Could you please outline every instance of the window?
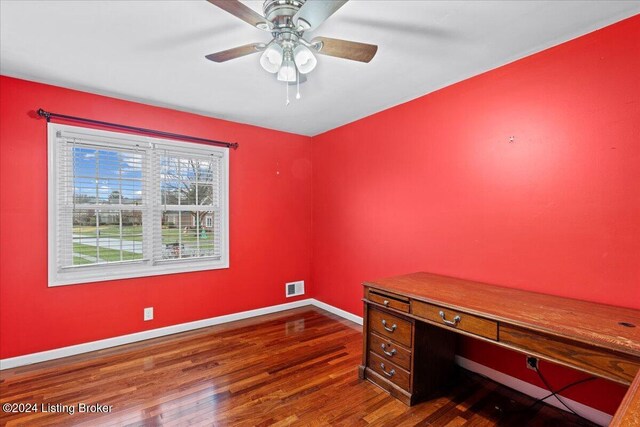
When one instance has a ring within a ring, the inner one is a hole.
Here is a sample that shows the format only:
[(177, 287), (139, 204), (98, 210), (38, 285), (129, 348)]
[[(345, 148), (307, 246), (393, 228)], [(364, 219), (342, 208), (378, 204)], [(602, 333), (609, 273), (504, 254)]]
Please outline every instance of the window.
[(228, 149), (120, 133), (96, 130), (49, 123), (49, 282), (51, 286), (228, 267)]

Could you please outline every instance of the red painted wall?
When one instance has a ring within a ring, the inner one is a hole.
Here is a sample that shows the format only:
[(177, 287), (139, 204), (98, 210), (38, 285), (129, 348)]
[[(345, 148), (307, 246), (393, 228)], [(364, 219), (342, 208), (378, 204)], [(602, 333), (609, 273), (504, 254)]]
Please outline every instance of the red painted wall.
[[(361, 281), (415, 271), (428, 271), (513, 287), (640, 309), (640, 54), (640, 15), (313, 138), (314, 231), (313, 278), (317, 299), (360, 315)], [(524, 356), (465, 340), (459, 351), (464, 356), (514, 376), (541, 385), (525, 367)], [(583, 385), (565, 395), (612, 413), (626, 389), (602, 380)], [(543, 363), (551, 383), (559, 387), (581, 375)]]
[[(640, 54), (640, 17), (636, 17), (319, 136), (310, 138), (0, 76), (0, 359), (286, 302), (282, 285), (289, 280), (307, 279), (309, 295), (359, 315), (362, 280), (422, 270), (640, 309)], [(210, 138), (240, 142), (240, 149), (231, 153), (231, 269), (48, 288), (46, 264), (47, 203), (45, 123), (29, 114), (39, 106), (53, 111)], [(459, 354), (541, 386), (519, 355), (472, 340), (462, 340)], [(564, 395), (612, 413), (626, 389), (600, 379)], [(542, 368), (556, 388), (582, 376), (578, 373), (545, 363)], [(142, 322), (142, 307), (155, 306), (155, 321)]]
[[(284, 282), (306, 279), (310, 290), (312, 231), (311, 138), (179, 112), (2, 76), (0, 82), (0, 358), (6, 358), (291, 301), (284, 297)], [(230, 269), (47, 288), (47, 178), (46, 125), (44, 120), (33, 118), (30, 112), (39, 107), (55, 112), (221, 140), (240, 142), (240, 149), (230, 152)], [(155, 307), (155, 320), (143, 323), (143, 307)]]

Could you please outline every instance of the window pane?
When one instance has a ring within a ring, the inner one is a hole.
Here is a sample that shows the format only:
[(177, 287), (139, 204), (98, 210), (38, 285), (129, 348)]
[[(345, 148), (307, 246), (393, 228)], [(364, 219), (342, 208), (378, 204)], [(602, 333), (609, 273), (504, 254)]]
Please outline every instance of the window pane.
[(135, 179), (139, 180), (142, 179), (142, 158), (141, 154), (137, 153), (121, 152), (120, 154), (119, 152), (121, 165), (120, 163), (121, 177), (129, 179)]
[(85, 147), (72, 147), (72, 157), (74, 168), (74, 176), (79, 177), (94, 177), (96, 174), (96, 156), (97, 150)]
[(164, 259), (176, 259), (181, 257), (182, 248), (181, 235), (181, 227), (182, 219), (181, 212), (177, 211), (163, 211), (161, 218), (162, 248), (163, 248), (162, 257)]
[(142, 226), (142, 212), (138, 211), (129, 211), (123, 210), (121, 211), (122, 225), (122, 235), (121, 233), (122, 249), (121, 251), (123, 260), (131, 260), (142, 259), (143, 255), (143, 249), (142, 245), (143, 241)]
[(95, 264), (97, 260), (95, 243), (97, 238), (96, 229), (96, 216), (94, 210), (76, 210), (73, 214), (73, 250), (72, 265), (78, 265)]
[(214, 223), (215, 225), (214, 217), (215, 213), (210, 211), (208, 212), (203, 212), (204, 216), (202, 222), (202, 227), (200, 231), (199, 237), (199, 252), (200, 256), (215, 256), (215, 234)]
[(186, 181), (182, 181), (179, 194), (180, 196), (180, 203), (178, 204), (185, 205), (196, 205), (196, 184), (192, 182)]
[(179, 202), (179, 191), (180, 185), (179, 181), (172, 180), (166, 181), (163, 180), (161, 184), (161, 199), (160, 203), (164, 205), (177, 205)]
[(214, 181), (213, 171), (214, 161), (210, 160), (199, 160), (197, 163), (197, 172), (198, 170), (197, 179), (198, 182), (206, 182), (210, 183)]
[(137, 205), (142, 204), (142, 181), (124, 179), (120, 181), (121, 189), (121, 204), (132, 204)]
[(111, 204), (120, 204), (120, 194), (118, 182), (117, 180), (99, 179), (98, 182), (97, 195), (98, 193), (98, 203)]
[(193, 222), (190, 225), (184, 228), (182, 238), (183, 245), (182, 252), (182, 258), (189, 258), (198, 256), (197, 240), (198, 238), (197, 226), (196, 224), (197, 218), (196, 213), (188, 212), (188, 215), (192, 217), (189, 219)]
[(95, 179), (87, 178), (82, 178), (76, 177), (74, 181), (74, 203), (95, 203), (97, 194), (97, 188), (96, 184)]
[(198, 203), (196, 204), (203, 205), (212, 205), (214, 204), (212, 184), (197, 184), (198, 196)]
[(121, 166), (119, 158), (119, 153), (116, 151), (98, 150), (95, 158), (97, 169), (97, 176), (107, 178), (119, 178)]

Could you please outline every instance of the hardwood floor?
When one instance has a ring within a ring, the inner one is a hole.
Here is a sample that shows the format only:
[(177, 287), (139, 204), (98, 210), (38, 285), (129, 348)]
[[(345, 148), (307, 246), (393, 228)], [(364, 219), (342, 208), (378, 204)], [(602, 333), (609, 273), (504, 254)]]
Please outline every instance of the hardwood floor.
[(316, 308), (307, 307), (226, 324), (30, 366), (0, 371), (0, 402), (12, 402), (75, 406), (79, 403), (112, 405), (111, 413), (56, 413), (46, 412), (11, 414), (0, 411), (0, 423), (7, 426), (20, 425), (120, 425), (124, 426), (239, 425), (273, 426), (292, 425), (339, 425), (343, 426), (384, 425), (394, 426), (425, 425), (454, 427), (463, 426), (546, 426), (591, 425), (548, 405), (536, 405), (533, 409), (523, 410), (533, 402), (528, 397), (471, 373), (461, 374), (457, 386), (448, 391), (445, 396), (409, 408), (370, 383), (359, 380), (356, 375), (362, 349), (361, 327)]

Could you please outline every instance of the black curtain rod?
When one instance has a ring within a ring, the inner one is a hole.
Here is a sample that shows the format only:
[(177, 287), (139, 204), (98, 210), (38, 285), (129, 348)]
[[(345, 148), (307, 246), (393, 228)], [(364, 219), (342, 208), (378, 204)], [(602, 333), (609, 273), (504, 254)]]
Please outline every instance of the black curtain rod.
[(179, 134), (155, 130), (119, 124), (72, 116), (48, 112), (40, 108), (36, 111), (40, 117), (44, 117), (49, 123), (53, 117), (53, 119), (61, 119), (114, 128), (148, 134), (168, 138), (174, 138), (187, 141), (203, 143), (237, 149), (239, 145), (238, 143), (231, 143)]

